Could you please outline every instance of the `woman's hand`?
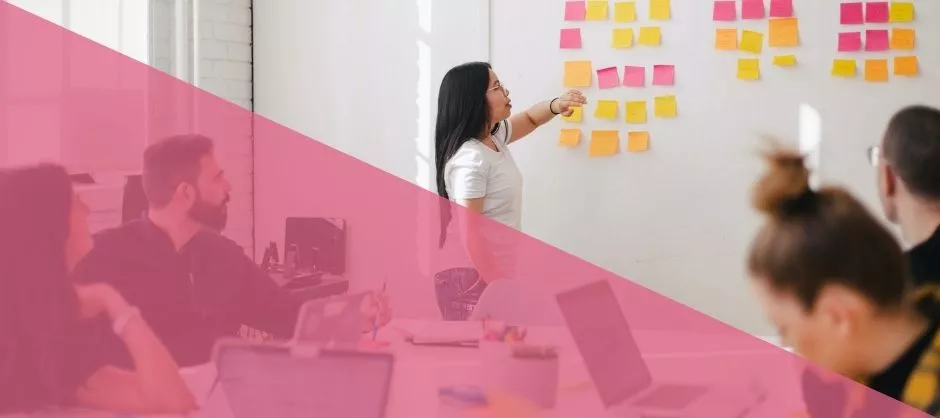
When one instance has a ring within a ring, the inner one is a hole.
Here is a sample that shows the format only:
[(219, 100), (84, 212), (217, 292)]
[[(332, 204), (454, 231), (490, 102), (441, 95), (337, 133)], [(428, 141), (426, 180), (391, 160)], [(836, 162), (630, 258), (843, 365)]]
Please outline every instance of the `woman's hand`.
[(128, 304), (121, 294), (109, 285), (101, 283), (84, 285), (75, 285), (75, 289), (78, 296), (82, 318), (92, 318), (103, 313), (108, 314), (111, 318), (128, 308)]
[(551, 103), (552, 112), (566, 116), (570, 116), (573, 112), (573, 108), (582, 106), (586, 103), (586, 99), (579, 90), (573, 89), (563, 94)]
[(369, 332), (373, 331), (375, 327), (382, 328), (390, 322), (392, 315), (392, 311), (389, 305), (389, 300), (388, 295), (384, 292), (374, 292), (364, 303), (369, 304), (363, 308), (364, 317), (363, 332)]

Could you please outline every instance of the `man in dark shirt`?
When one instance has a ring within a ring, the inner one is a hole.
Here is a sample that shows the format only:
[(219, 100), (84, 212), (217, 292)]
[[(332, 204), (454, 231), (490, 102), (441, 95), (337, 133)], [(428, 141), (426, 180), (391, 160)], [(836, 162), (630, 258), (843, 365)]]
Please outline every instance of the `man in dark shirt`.
[[(218, 338), (235, 336), (242, 324), (272, 334), (279, 339), (291, 339), (302, 302), (280, 287), (243, 252), (242, 248), (219, 233), (226, 223), (230, 186), (214, 156), (212, 140), (192, 135), (167, 138), (149, 147), (145, 152), (142, 182), (149, 204), (148, 217), (100, 233), (95, 238), (95, 247), (78, 268), (79, 280), (102, 281), (112, 284), (132, 304), (136, 306), (182, 367), (202, 364), (210, 359), (212, 347)], [(389, 319), (384, 295), (376, 300), (383, 326)], [(115, 363), (130, 366), (130, 359), (115, 347)]]

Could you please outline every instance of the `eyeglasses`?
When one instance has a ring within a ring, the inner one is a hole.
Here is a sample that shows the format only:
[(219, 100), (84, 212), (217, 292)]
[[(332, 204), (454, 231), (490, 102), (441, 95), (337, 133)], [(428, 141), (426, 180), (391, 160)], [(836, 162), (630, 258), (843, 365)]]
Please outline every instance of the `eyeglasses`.
[(504, 93), (503, 94), (508, 96), (509, 91), (508, 90), (505, 86), (498, 82), (495, 86), (487, 90), (488, 93), (493, 91), (500, 90)]
[(878, 166), (881, 160), (881, 151), (880, 146), (874, 145), (867, 148), (867, 156), (869, 163), (873, 166)]

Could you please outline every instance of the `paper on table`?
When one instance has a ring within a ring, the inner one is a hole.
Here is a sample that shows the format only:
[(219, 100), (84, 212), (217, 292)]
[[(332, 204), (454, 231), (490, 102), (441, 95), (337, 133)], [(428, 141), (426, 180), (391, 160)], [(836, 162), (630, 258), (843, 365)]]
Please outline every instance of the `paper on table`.
[(736, 21), (736, 3), (732, 0), (718, 0), (714, 2), (713, 15), (713, 20), (718, 21)]
[(844, 25), (861, 24), (863, 23), (863, 4), (860, 2), (851, 2), (849, 3), (842, 3), (840, 6), (841, 17), (840, 18), (840, 23)]
[(865, 61), (865, 72), (864, 77), (866, 81), (873, 82), (884, 82), (888, 81), (888, 63), (887, 59), (870, 59)]
[(616, 87), (620, 86), (619, 73), (617, 67), (608, 67), (597, 70), (598, 82), (599, 88), (603, 89), (607, 89)]
[(621, 23), (635, 22), (637, 18), (636, 5), (634, 1), (630, 1), (626, 2), (615, 2), (615, 21)]
[(770, 7), (770, 17), (793, 17), (793, 5), (792, 0), (771, 0)]
[(866, 31), (866, 36), (865, 47), (866, 51), (885, 51), (889, 49), (889, 32), (885, 29), (870, 29)]
[(625, 68), (624, 85), (628, 87), (645, 87), (645, 67), (639, 66), (626, 66)]
[(649, 132), (645, 131), (632, 131), (628, 133), (628, 144), (627, 146), (628, 152), (640, 152), (645, 151), (649, 149)]
[(670, 4), (670, 0), (650, 0), (650, 8), (649, 10), (650, 20), (669, 20), (671, 15)]
[(913, 50), (915, 47), (915, 42), (916, 34), (914, 29), (893, 28), (891, 36), (891, 49), (902, 50)]
[(571, 107), (572, 112), (571, 115), (567, 116), (562, 115), (562, 119), (567, 122), (574, 123), (581, 123), (583, 116), (583, 106), (578, 106), (574, 107)]
[(639, 38), (638, 42), (640, 45), (651, 46), (657, 46), (661, 44), (661, 32), (660, 27), (641, 27), (639, 33)]
[(647, 122), (647, 106), (646, 101), (626, 101), (626, 122), (633, 124), (642, 124)]
[(720, 28), (716, 29), (715, 44), (715, 48), (718, 50), (737, 50), (738, 46), (737, 41), (737, 29), (731, 28)]
[(633, 28), (617, 28), (613, 29), (612, 36), (612, 47), (617, 49), (621, 49), (630, 48), (633, 46)]
[(581, 137), (581, 129), (562, 129), (559, 139), (559, 145), (569, 147), (573, 147), (578, 145), (580, 141)]
[(617, 115), (618, 107), (618, 102), (613, 100), (600, 100), (597, 102), (597, 106), (595, 110), (595, 117), (601, 119), (616, 119)]
[(608, 0), (587, 0), (586, 19), (591, 21), (606, 20), (608, 19)]
[(672, 95), (660, 96), (655, 97), (654, 102), (655, 102), (654, 107), (655, 116), (659, 118), (673, 118), (677, 116), (677, 105), (676, 96)]
[(674, 85), (675, 73), (675, 69), (673, 65), (654, 65), (653, 85), (665, 86), (669, 86)]
[(769, 20), (769, 46), (774, 47), (790, 47), (799, 45), (799, 37), (798, 20), (795, 18), (778, 18)]
[(832, 75), (839, 77), (855, 77), (856, 73), (856, 61), (853, 59), (834, 59), (832, 69)]
[(891, 3), (889, 18), (890, 22), (910, 22), (914, 20), (915, 8), (914, 4), (910, 2), (898, 2), (896, 1)]
[(765, 16), (764, 0), (742, 0), (742, 19), (763, 19)]
[(872, 23), (885, 23), (889, 21), (889, 6), (888, 2), (874, 2), (868, 1), (865, 6), (866, 10), (865, 15), (867, 22)]
[(619, 131), (601, 130), (603, 131), (592, 131), (591, 141), (589, 147), (589, 156), (594, 157), (610, 156), (619, 153)]
[(560, 49), (577, 49), (581, 48), (581, 35), (580, 28), (561, 28), (560, 43)]
[(839, 34), (838, 41), (838, 52), (852, 52), (861, 50), (862, 44), (861, 32), (844, 32)]
[(739, 48), (744, 51), (757, 54), (761, 53), (762, 49), (763, 33), (749, 30), (743, 30)]
[(903, 56), (894, 58), (894, 74), (900, 76), (916, 76), (919, 71), (919, 67), (918, 58), (915, 56)]
[(592, 65), (591, 61), (585, 61), (569, 61), (565, 62), (564, 87), (572, 88), (573, 87), (590, 87), (592, 83)]
[(585, 1), (566, 1), (565, 6), (565, 21), (581, 21), (585, 20), (586, 14), (586, 6)]
[(784, 67), (791, 67), (797, 65), (797, 60), (796, 55), (779, 55), (774, 57), (773, 61), (773, 65)]
[(760, 80), (760, 62), (758, 58), (739, 58), (738, 63), (737, 78), (741, 80)]

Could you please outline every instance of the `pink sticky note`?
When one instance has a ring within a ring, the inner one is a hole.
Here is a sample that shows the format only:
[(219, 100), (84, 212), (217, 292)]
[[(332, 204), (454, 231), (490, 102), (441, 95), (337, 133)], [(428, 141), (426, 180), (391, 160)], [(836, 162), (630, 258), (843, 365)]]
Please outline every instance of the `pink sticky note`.
[(654, 65), (653, 85), (670, 86), (674, 84), (675, 70), (673, 65)]
[(560, 44), (560, 48), (565, 49), (577, 49), (581, 48), (581, 35), (580, 28), (567, 28), (561, 30)]
[(619, 73), (616, 67), (608, 67), (608, 68), (597, 69), (598, 81), (600, 89), (606, 89), (616, 87), (620, 85)]
[(625, 68), (624, 83), (623, 81), (624, 86), (633, 87), (644, 87), (645, 83), (645, 67), (637, 66), (626, 66)]
[(844, 32), (839, 34), (838, 49), (839, 52), (852, 52), (861, 50), (862, 43), (861, 32)]
[(586, 1), (567, 1), (565, 7), (565, 21), (581, 21), (585, 20), (586, 14)]
[(863, 4), (860, 2), (854, 2), (850, 3), (841, 3), (841, 16), (840, 23), (846, 25), (863, 24)]
[(764, 0), (742, 0), (742, 19), (763, 19), (765, 16)]
[(773, 17), (785, 18), (793, 16), (793, 5), (792, 0), (771, 0), (770, 9), (770, 16)]
[(872, 23), (885, 23), (889, 21), (889, 2), (868, 2), (866, 5), (866, 21)]
[(865, 47), (866, 51), (885, 51), (889, 49), (889, 32), (885, 29), (871, 30), (866, 30), (866, 34)]
[(736, 8), (735, 1), (718, 0), (714, 2), (713, 20), (718, 21), (736, 21)]

